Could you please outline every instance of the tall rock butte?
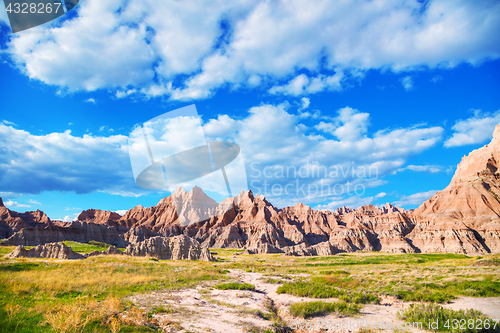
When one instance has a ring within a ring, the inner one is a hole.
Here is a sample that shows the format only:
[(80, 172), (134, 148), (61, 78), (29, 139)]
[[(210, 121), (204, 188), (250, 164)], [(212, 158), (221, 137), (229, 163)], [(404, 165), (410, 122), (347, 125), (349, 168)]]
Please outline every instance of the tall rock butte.
[(428, 251), (444, 251), (448, 248), (466, 248), (466, 253), (486, 253), (491, 252), (498, 253), (500, 249), (500, 170), (498, 170), (500, 161), (500, 124), (495, 127), (492, 141), (483, 147), (473, 151), (467, 156), (463, 157), (449, 185), (443, 190), (438, 192), (432, 197), (415, 210), (414, 214), (428, 221), (418, 225), (414, 232), (413, 239), (414, 245)]

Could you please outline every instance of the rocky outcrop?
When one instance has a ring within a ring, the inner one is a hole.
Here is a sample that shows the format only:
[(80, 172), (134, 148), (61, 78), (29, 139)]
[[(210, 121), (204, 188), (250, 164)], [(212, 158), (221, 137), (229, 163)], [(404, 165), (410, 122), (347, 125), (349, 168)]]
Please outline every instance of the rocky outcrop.
[(84, 255), (86, 257), (90, 257), (100, 255), (123, 255), (123, 252), (114, 246), (112, 245), (110, 246), (109, 246), (107, 250), (103, 251), (93, 251), (89, 253)]
[(10, 210), (4, 206), (2, 198), (0, 198), (0, 239), (7, 238), (11, 236), (16, 232), (22, 229), (31, 227), (52, 225), (52, 223), (48, 216), (43, 212), (39, 210), (33, 211), (29, 211), (24, 213), (20, 213)]
[[(393, 253), (442, 252), (473, 254), (500, 253), (500, 124), (496, 129), (491, 143), (470, 153), (462, 159), (449, 186), (435, 195), (415, 210), (406, 211), (390, 204), (380, 207), (368, 205), (354, 209), (342, 207), (334, 211), (319, 211), (303, 204), (281, 209), (276, 208), (263, 197), (250, 191), (242, 192), (236, 197), (226, 199), (218, 204), (207, 196), (200, 188), (194, 187), (189, 193), (180, 188), (153, 207), (136, 206), (121, 217), (109, 211), (89, 210), (82, 212), (78, 219), (92, 223), (75, 222), (65, 227), (57, 227), (41, 212), (15, 213), (0, 205), (0, 232), (10, 237), (4, 245), (34, 245), (56, 241), (71, 240), (82, 242), (94, 240), (116, 245), (120, 247), (133, 243), (129, 250), (140, 255), (169, 256), (167, 249), (174, 245), (165, 239), (185, 239), (178, 244), (190, 243), (186, 239), (192, 238), (204, 248), (243, 248), (248, 253), (285, 253), (291, 255), (332, 255), (340, 252), (369, 251), (381, 251)], [(25, 228), (14, 233), (20, 227)]]
[(473, 151), (458, 164), (456, 172), (448, 186), (443, 190), (438, 192), (432, 197), (415, 210), (414, 214), (424, 219), (409, 236), (415, 246), (425, 252), (446, 252), (475, 254), (500, 253), (500, 170), (498, 170), (500, 161), (500, 123), (495, 129), (492, 140), (488, 145)]
[(11, 253), (6, 256), (9, 258), (43, 258), (66, 259), (83, 259), (84, 256), (73, 251), (72, 249), (61, 242), (57, 242), (59, 243), (54, 243), (39, 245), (35, 247), (28, 250), (23, 246), (21, 245), (17, 247)]
[(105, 211), (97, 209), (89, 209), (81, 212), (77, 219), (77, 221), (89, 223), (101, 224), (113, 226), (118, 226), (120, 225), (119, 221), (121, 217), (118, 213), (109, 211)]
[(91, 241), (95, 241), (114, 245), (118, 247), (124, 247), (128, 244), (115, 227), (108, 226), (91, 223), (73, 222), (68, 227), (50, 226), (43, 227), (25, 228), (17, 232), (2, 243), (2, 245), (6, 245), (15, 246), (19, 245), (28, 246), (34, 246), (42, 244), (65, 241), (72, 241), (84, 243)]
[(193, 260), (214, 261), (214, 259), (207, 248), (204, 248), (195, 240), (180, 234), (179, 236), (169, 237), (156, 236), (139, 243), (129, 245), (126, 249), (124, 253), (129, 255), (136, 256), (151, 257), (164, 260)]

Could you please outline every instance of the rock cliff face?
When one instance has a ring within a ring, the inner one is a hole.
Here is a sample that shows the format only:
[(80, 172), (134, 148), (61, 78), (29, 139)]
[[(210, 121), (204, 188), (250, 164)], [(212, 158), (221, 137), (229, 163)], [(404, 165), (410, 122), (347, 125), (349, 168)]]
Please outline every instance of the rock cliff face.
[(10, 210), (4, 206), (2, 199), (0, 197), (0, 239), (7, 238), (11, 236), (16, 232), (24, 228), (39, 226), (43, 226), (52, 225), (52, 222), (46, 214), (39, 210), (22, 213), (15, 212)]
[[(263, 197), (248, 191), (227, 199), (218, 204), (196, 187), (189, 192), (178, 189), (170, 196), (151, 207), (136, 206), (121, 217), (117, 214), (108, 211), (88, 210), (81, 213), (78, 219), (86, 222), (75, 222), (66, 227), (53, 226), (47, 216), (40, 211), (23, 213), (12, 212), (0, 204), (0, 232), (10, 237), (4, 245), (33, 245), (64, 240), (84, 242), (91, 240), (101, 241), (121, 247), (130, 244), (128, 252), (159, 257), (170, 257), (174, 245), (180, 248), (188, 241), (184, 236), (191, 237), (204, 248), (244, 248), (249, 253), (286, 253), (292, 255), (331, 255), (339, 252), (368, 251), (380, 251), (398, 253), (431, 252), (443, 252), (473, 254), (500, 253), (500, 126), (498, 124), (491, 143), (470, 153), (462, 159), (449, 186), (436, 194), (414, 211), (406, 211), (389, 204), (382, 207), (367, 205), (354, 209), (342, 207), (333, 212), (315, 210), (303, 204), (281, 209), (276, 208)], [(163, 237), (172, 237), (174, 244)]]
[(128, 255), (153, 257), (159, 259), (165, 260), (169, 259), (174, 260), (194, 260), (213, 261), (214, 259), (207, 248), (204, 248), (195, 240), (180, 234), (179, 236), (169, 237), (156, 236), (139, 243), (129, 245), (126, 249), (124, 253)]
[(108, 225), (112, 226), (116, 226), (120, 225), (118, 221), (120, 220), (121, 216), (117, 213), (109, 211), (104, 211), (97, 209), (89, 209), (81, 212), (76, 221), (91, 223)]
[(446, 252), (479, 254), (500, 252), (500, 170), (498, 170), (500, 161), (500, 123), (495, 129), (492, 141), (487, 145), (471, 152), (468, 156), (464, 156), (459, 164), (450, 184), (443, 190), (438, 192), (432, 197), (415, 210), (414, 214), (424, 219), (409, 236), (412, 240), (414, 245), (426, 252)]
[(85, 257), (73, 251), (72, 249), (61, 242), (57, 243), (52, 243), (43, 245), (39, 245), (35, 247), (28, 250), (21, 245), (17, 247), (14, 251), (7, 255), (8, 258), (26, 258), (24, 257), (33, 258), (45, 258), (68, 259), (82, 259)]
[(65, 241), (72, 241), (84, 243), (92, 240), (109, 244), (119, 247), (124, 247), (128, 244), (115, 227), (108, 226), (91, 223), (78, 222), (74, 222), (66, 227), (55, 226), (37, 227), (31, 227), (25, 228), (15, 233), (1, 244), (4, 245), (13, 245), (34, 246), (42, 244)]

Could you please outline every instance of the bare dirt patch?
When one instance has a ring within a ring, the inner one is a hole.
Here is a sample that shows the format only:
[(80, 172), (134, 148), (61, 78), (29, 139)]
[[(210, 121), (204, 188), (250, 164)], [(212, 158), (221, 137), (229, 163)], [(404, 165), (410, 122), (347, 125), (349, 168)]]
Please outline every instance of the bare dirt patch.
[[(382, 296), (380, 304), (368, 304), (363, 306), (360, 314), (354, 317), (341, 317), (335, 314), (331, 314), (306, 320), (292, 316), (289, 311), (290, 305), (296, 302), (317, 301), (321, 299), (281, 294), (276, 292), (281, 283), (269, 283), (269, 278), (260, 273), (245, 272), (240, 270), (230, 270), (229, 275), (234, 281), (255, 285), (255, 291), (239, 290), (220, 290), (213, 288), (214, 283), (206, 283), (193, 288), (170, 292), (154, 292), (136, 295), (126, 298), (140, 308), (150, 313), (157, 309), (163, 309), (151, 315), (155, 322), (166, 332), (188, 331), (193, 332), (257, 332), (274, 331), (276, 318), (270, 319), (269, 303), (273, 305), (280, 320), (294, 332), (356, 332), (363, 328), (374, 328), (389, 332), (412, 332), (416, 333), (427, 332), (416, 325), (406, 324), (396, 316), (399, 311), (403, 311), (413, 303), (400, 301), (394, 297)], [(454, 310), (465, 309), (475, 309), (494, 319), (500, 317), (500, 297), (485, 298), (461, 297), (443, 306)], [(335, 301), (338, 299), (330, 298), (323, 301)], [(303, 328), (298, 327), (302, 322)]]

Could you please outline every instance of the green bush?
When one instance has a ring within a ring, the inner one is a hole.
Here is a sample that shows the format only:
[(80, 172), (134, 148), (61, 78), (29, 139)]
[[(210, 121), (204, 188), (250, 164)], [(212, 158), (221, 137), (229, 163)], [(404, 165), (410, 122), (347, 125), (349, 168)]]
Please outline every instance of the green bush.
[(255, 286), (251, 284), (245, 283), (232, 282), (230, 283), (223, 283), (215, 286), (215, 288), (222, 290), (246, 290), (255, 291)]
[(344, 316), (351, 315), (359, 313), (359, 305), (354, 304), (350, 304), (342, 301), (338, 302), (328, 302), (317, 301), (313, 302), (307, 302), (293, 303), (290, 307), (290, 313), (295, 316), (299, 316), (303, 318), (307, 318), (315, 316), (322, 315), (335, 312), (339, 315)]
[[(432, 330), (446, 332), (462, 332), (466, 333), (481, 332), (500, 332), (500, 328), (498, 323), (488, 318), (478, 311), (469, 309), (456, 311), (444, 308), (436, 304), (419, 304), (410, 306), (404, 313), (399, 312), (398, 316), (406, 322), (415, 323), (422, 323), (422, 328)], [(438, 323), (435, 327), (429, 323)]]
[(451, 300), (457, 298), (451, 294), (447, 292), (440, 291), (428, 289), (420, 289), (417, 291), (411, 291), (401, 290), (397, 291), (395, 296), (399, 299), (406, 301), (414, 301), (436, 303), (447, 303)]
[(289, 294), (303, 297), (326, 298), (338, 297), (343, 294), (340, 290), (330, 285), (323, 284), (315, 282), (305, 281), (296, 281), (298, 282), (285, 283), (276, 290), (278, 294), (285, 293)]
[(326, 283), (303, 281), (297, 281), (299, 282), (285, 283), (277, 289), (277, 293), (286, 293), (302, 297), (325, 298), (339, 298), (343, 301), (349, 303), (361, 304), (372, 303), (378, 303), (380, 300), (377, 295), (369, 293), (349, 292), (343, 289), (340, 289)]

